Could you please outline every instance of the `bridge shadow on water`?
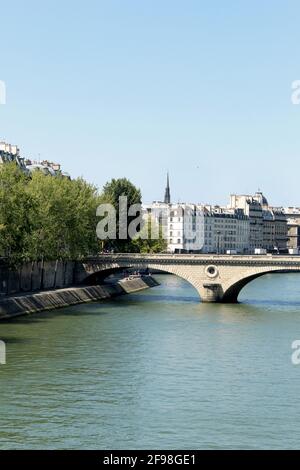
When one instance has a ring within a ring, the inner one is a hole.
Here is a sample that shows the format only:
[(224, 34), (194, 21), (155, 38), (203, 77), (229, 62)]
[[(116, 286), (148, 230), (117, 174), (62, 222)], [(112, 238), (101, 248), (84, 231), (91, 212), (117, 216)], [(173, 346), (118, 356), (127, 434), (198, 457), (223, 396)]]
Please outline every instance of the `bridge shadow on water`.
[[(131, 301), (131, 300), (139, 303), (142, 302), (166, 302), (168, 303), (185, 302), (198, 304), (200, 300), (201, 301), (199, 297), (195, 296), (182, 295), (162, 294), (153, 294), (155, 295), (148, 294), (142, 293), (144, 294), (139, 294), (134, 296), (126, 297), (127, 303)], [(117, 299), (118, 300), (122, 298)]]
[[(150, 293), (140, 293), (113, 299), (113, 306), (122, 309), (125, 301), (127, 307), (138, 307), (142, 308), (144, 303), (155, 305), (155, 304), (164, 306), (169, 305), (173, 307), (178, 307), (177, 313), (180, 309), (184, 315), (185, 304), (189, 304), (189, 312), (193, 315), (207, 317), (219, 317), (222, 322), (228, 323), (243, 321), (247, 320), (251, 322), (255, 318), (263, 317), (265, 312), (263, 307), (264, 301), (258, 299), (254, 301), (247, 299), (237, 303), (210, 303), (202, 302), (198, 294), (195, 289), (195, 295), (184, 295), (173, 292), (164, 294), (153, 291)], [(274, 301), (265, 302), (266, 310), (270, 310), (274, 305)], [(180, 284), (186, 284), (190, 290), (190, 285), (184, 281)], [(298, 303), (294, 302), (300, 306), (300, 299)], [(281, 303), (285, 306), (285, 301)], [(291, 305), (287, 301), (286, 305)]]

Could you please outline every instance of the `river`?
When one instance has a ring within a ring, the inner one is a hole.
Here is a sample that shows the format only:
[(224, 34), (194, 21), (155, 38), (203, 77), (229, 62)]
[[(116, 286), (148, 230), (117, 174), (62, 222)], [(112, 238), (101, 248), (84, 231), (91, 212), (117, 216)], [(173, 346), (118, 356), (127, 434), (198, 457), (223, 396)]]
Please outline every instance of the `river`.
[(242, 291), (239, 305), (201, 304), (193, 287), (175, 276), (157, 276), (162, 285), (140, 293), (121, 297), (110, 301), (79, 306), (20, 318), (13, 321), (0, 324), (0, 339), (7, 343), (7, 365), (0, 365), (0, 449), (223, 449), (300, 448), (300, 367), (291, 363), (291, 343), (300, 337), (300, 276), (296, 274), (276, 274), (263, 277), (252, 282)]

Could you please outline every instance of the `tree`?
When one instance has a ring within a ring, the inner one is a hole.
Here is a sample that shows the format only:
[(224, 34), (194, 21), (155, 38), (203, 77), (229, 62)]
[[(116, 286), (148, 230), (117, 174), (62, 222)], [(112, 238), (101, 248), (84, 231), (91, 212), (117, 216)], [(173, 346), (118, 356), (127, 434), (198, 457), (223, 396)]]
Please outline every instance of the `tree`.
[[(116, 240), (106, 240), (103, 242), (104, 248), (113, 249), (122, 252), (126, 252), (137, 251), (138, 248), (132, 240), (128, 238), (128, 225), (139, 215), (131, 215), (127, 216), (130, 206), (137, 204), (141, 205), (141, 191), (137, 188), (126, 178), (119, 179), (113, 179), (104, 186), (103, 191), (100, 198), (100, 202), (106, 204), (108, 203), (112, 205), (116, 211), (117, 219)], [(124, 196), (128, 197), (125, 205), (120, 204), (120, 197)], [(120, 220), (124, 220), (125, 221), (120, 223)], [(124, 235), (127, 239), (123, 239)], [(126, 216), (126, 223), (125, 220), (125, 214)]]
[(96, 235), (96, 209), (99, 203), (99, 196), (96, 188), (82, 179), (72, 180), (58, 176), (44, 175), (41, 171), (36, 171), (29, 177), (25, 174), (13, 163), (0, 165), (0, 255), (7, 257), (12, 266), (27, 261), (65, 259), (75, 260), (90, 254), (96, 254), (99, 250), (99, 242)]
[[(133, 240), (133, 244), (137, 251), (141, 253), (160, 253), (166, 251), (167, 247), (167, 243), (163, 235), (163, 229), (162, 225), (158, 224), (154, 218), (148, 213), (144, 218), (144, 224), (142, 228), (141, 233)], [(152, 231), (154, 235), (158, 234), (158, 237), (152, 239)]]
[(27, 234), (31, 232), (32, 216), (35, 209), (35, 199), (25, 190), (28, 183), (28, 178), (15, 163), (0, 164), (0, 250), (1, 256), (8, 257), (12, 265), (18, 264), (27, 258)]
[[(96, 214), (97, 208), (101, 203), (109, 203), (113, 205), (118, 215), (121, 219), (131, 206), (136, 204), (137, 213), (129, 214), (128, 219), (123, 223), (117, 223), (117, 239), (105, 241), (104, 245), (117, 251), (130, 252), (154, 252), (163, 251), (165, 244), (161, 237), (157, 240), (142, 240), (138, 238), (133, 240), (127, 237), (128, 225), (135, 223), (140, 231), (143, 227), (136, 219), (141, 213), (141, 192), (126, 178), (112, 180), (104, 186), (100, 197), (96, 187), (81, 179), (70, 180), (61, 176), (54, 176), (46, 175), (40, 171), (36, 171), (29, 177), (13, 163), (0, 164), (0, 255), (7, 257), (12, 265), (20, 264), (25, 261), (52, 260), (58, 259), (71, 260), (76, 260), (91, 254), (97, 254), (101, 244), (97, 238), (96, 231), (98, 219)], [(120, 196), (127, 196), (126, 204), (120, 204)], [(125, 236), (123, 240), (121, 236), (125, 228)]]
[(36, 209), (31, 233), (28, 234), (28, 247), (31, 259), (76, 259), (98, 251), (98, 244), (95, 231), (96, 223), (96, 210), (98, 203), (98, 196), (96, 188), (82, 179), (72, 180), (61, 177), (46, 176), (38, 171), (33, 173), (32, 178), (28, 185), (28, 191), (36, 201)]

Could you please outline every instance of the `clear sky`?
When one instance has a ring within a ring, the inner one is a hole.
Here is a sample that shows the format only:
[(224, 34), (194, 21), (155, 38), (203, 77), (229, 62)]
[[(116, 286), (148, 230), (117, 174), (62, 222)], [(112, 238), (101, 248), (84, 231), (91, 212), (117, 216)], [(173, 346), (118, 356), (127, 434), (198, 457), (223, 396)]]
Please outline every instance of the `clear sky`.
[(0, 105), (0, 138), (19, 145), (24, 156), (57, 160), (73, 176), (82, 176), (100, 187), (112, 177), (127, 177), (140, 187), (145, 202), (163, 198), (167, 169), (170, 173), (172, 201), (227, 203), (230, 192), (251, 193), (261, 188), (273, 205), (300, 205), (300, 106), (291, 105), (291, 82), (300, 78), (300, 5), (300, 1), (255, 0), (247, 1), (155, 0), (15, 1), (1, 2), (0, 80), (5, 80), (7, 90), (7, 105)]

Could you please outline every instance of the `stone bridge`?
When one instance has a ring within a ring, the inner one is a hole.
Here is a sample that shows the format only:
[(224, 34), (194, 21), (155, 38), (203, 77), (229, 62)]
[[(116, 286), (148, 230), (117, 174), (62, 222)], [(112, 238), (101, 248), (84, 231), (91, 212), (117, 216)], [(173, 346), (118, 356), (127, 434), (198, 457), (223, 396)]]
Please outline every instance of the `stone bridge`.
[(258, 255), (213, 255), (191, 254), (102, 254), (97, 257), (89, 257), (77, 265), (75, 279), (77, 284), (93, 284), (99, 282), (110, 274), (127, 268), (159, 270), (176, 275), (184, 279), (194, 286), (204, 302), (227, 302), (235, 303), (242, 288), (253, 280), (267, 273), (280, 272), (291, 272), (300, 271), (300, 256)]

